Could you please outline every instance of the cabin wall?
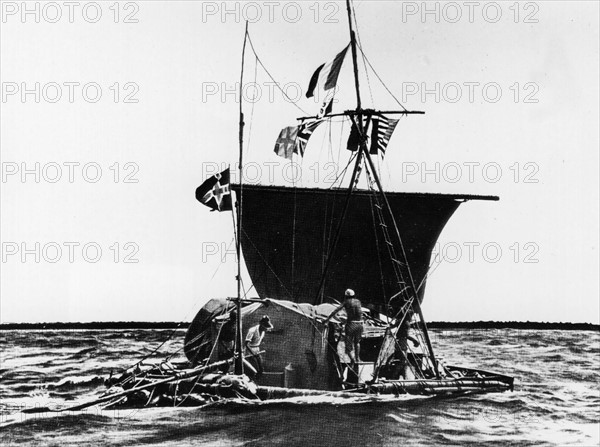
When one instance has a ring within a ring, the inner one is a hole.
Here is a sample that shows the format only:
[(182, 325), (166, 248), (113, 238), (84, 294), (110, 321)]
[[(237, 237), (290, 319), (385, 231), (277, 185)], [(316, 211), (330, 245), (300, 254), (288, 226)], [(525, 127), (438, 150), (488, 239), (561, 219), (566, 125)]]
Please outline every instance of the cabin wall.
[[(333, 380), (331, 375), (336, 373), (328, 352), (327, 335), (327, 327), (282, 306), (273, 303), (268, 306), (262, 307), (252, 314), (244, 316), (243, 323), (243, 331), (244, 339), (249, 329), (258, 323), (265, 314), (269, 316), (274, 327), (271, 331), (266, 333), (260, 348), (266, 352), (262, 356), (265, 373), (276, 373), (284, 374), (285, 367), (291, 364), (294, 371), (289, 387), (312, 389), (330, 389)], [(266, 385), (270, 378), (268, 374), (265, 378), (257, 383)], [(284, 384), (268, 383), (268, 385), (280, 385)]]

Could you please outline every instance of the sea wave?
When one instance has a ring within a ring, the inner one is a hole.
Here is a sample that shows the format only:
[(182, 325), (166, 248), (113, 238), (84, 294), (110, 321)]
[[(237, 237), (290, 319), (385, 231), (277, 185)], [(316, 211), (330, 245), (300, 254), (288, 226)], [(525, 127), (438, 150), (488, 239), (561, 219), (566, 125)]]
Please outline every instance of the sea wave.
[[(141, 410), (110, 410), (93, 407), (82, 412), (50, 413), (27, 415), (21, 409), (38, 405), (60, 410), (95, 398), (105, 390), (103, 381), (111, 372), (116, 373), (134, 364), (147, 355), (154, 359), (161, 359), (168, 353), (181, 352), (183, 332), (178, 330), (173, 338), (168, 338), (172, 331), (133, 330), (121, 331), (17, 331), (3, 334), (2, 366), (0, 370), (0, 445), (82, 445), (82, 440), (89, 445), (159, 445), (164, 446), (197, 445), (321, 445), (325, 442), (328, 446), (465, 445), (598, 445), (600, 441), (600, 334), (596, 332), (558, 331), (519, 331), (507, 329), (485, 331), (431, 330), (436, 352), (448, 363), (499, 371), (516, 377), (514, 392), (470, 395), (451, 399), (416, 396), (393, 397), (361, 396), (347, 400), (328, 396), (304, 397), (265, 402), (236, 400), (206, 404), (200, 407), (152, 408)], [(161, 351), (152, 352), (164, 342)]]

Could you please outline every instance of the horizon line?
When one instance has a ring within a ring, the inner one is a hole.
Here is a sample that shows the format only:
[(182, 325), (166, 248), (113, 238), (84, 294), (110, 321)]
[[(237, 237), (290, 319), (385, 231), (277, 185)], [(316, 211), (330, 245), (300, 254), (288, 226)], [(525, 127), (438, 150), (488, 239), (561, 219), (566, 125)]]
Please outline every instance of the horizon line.
[[(62, 329), (177, 329), (182, 330), (187, 329), (191, 322), (184, 322), (162, 321), (158, 322), (144, 321), (94, 321), (90, 322), (61, 322), (23, 323), (0, 323), (0, 330), (39, 329), (43, 330)], [(589, 330), (600, 330), (600, 324), (583, 322), (556, 322), (522, 321), (511, 320), (507, 321), (485, 320), (475, 321), (434, 321), (427, 323), (429, 328), (434, 329), (454, 328), (463, 329), (544, 329)]]

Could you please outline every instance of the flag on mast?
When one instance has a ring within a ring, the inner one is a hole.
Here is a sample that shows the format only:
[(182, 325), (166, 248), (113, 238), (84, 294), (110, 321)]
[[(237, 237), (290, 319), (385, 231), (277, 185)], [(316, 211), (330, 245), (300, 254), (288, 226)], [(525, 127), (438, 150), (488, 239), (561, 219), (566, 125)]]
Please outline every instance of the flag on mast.
[(371, 132), (371, 141), (370, 154), (375, 155), (380, 151), (385, 156), (385, 151), (391, 137), (399, 120), (397, 119), (389, 119), (384, 116), (373, 116)]
[(336, 87), (337, 81), (345, 56), (350, 45), (348, 45), (339, 53), (336, 56), (333, 60), (318, 67), (310, 79), (309, 86), (306, 95), (307, 99), (313, 97), (315, 90), (318, 84), (325, 92)]
[[(369, 137), (367, 139), (370, 143), (370, 148), (369, 153), (374, 156), (380, 152), (385, 156), (385, 151), (391, 137), (399, 120), (397, 119), (390, 119), (383, 116), (374, 115), (371, 117), (363, 117), (363, 125), (364, 135)], [(360, 143), (360, 135), (354, 118), (352, 118), (352, 125), (347, 145), (347, 149), (351, 151), (358, 150)]]
[(362, 139), (365, 144), (368, 140), (368, 129), (371, 122), (371, 116), (369, 115), (367, 116), (362, 116), (363, 131), (362, 138), (360, 133), (358, 127), (355, 116), (350, 116), (351, 122), (352, 123), (350, 133), (347, 144), (347, 149), (351, 151), (358, 151)]
[(274, 152), (278, 155), (291, 161), (293, 154), (298, 154), (303, 157), (308, 140), (316, 128), (321, 124), (323, 120), (306, 121), (298, 126), (290, 126), (283, 129), (280, 133), (275, 145)]
[(333, 104), (335, 93), (335, 88), (334, 90), (328, 91), (326, 95), (326, 97), (316, 117), (318, 119), (320, 119), (327, 115), (331, 113), (333, 108)]
[(232, 210), (232, 204), (230, 184), (230, 169), (228, 168), (220, 173), (213, 175), (199, 186), (196, 190), (196, 200), (212, 209), (212, 211), (225, 211)]

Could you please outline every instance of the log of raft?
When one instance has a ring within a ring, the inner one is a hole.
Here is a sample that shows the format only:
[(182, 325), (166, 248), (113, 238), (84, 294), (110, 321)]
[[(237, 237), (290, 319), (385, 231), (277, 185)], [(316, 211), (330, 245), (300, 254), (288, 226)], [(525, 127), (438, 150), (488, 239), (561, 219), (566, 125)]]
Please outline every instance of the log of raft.
[(245, 376), (206, 373), (219, 367), (231, 363), (231, 359), (204, 366), (173, 372), (166, 376), (142, 375), (131, 388), (107, 394), (89, 402), (61, 409), (50, 409), (46, 407), (24, 408), (23, 413), (78, 411), (94, 405), (102, 404), (113, 405), (153, 405), (155, 399), (158, 404), (161, 396), (170, 399), (171, 404), (194, 403), (193, 394), (200, 396), (200, 403), (212, 398), (238, 398), (266, 400), (316, 396), (325, 396), (343, 398), (354, 398), (360, 395), (442, 395), (474, 393), (488, 391), (505, 391), (513, 389), (513, 378), (493, 373), (453, 367), (454, 373), (463, 372), (470, 376), (442, 379), (390, 380), (361, 384), (353, 388), (339, 391), (257, 386)]
[(405, 394), (418, 395), (431, 395), (461, 393), (471, 393), (483, 391), (506, 391), (512, 386), (508, 383), (498, 379), (489, 379), (459, 379), (437, 380), (388, 381), (363, 385), (353, 389), (340, 391), (315, 390), (277, 387), (258, 386), (256, 394), (261, 400), (293, 398), (294, 397), (328, 396), (346, 398), (354, 398), (358, 395), (370, 394), (379, 395), (401, 395)]
[(358, 393), (349, 391), (337, 391), (317, 390), (305, 389), (289, 388), (265, 386), (258, 386), (256, 394), (261, 400), (284, 399), (288, 398), (301, 397), (323, 396), (327, 396), (347, 398), (356, 398)]
[(82, 404), (60, 409), (53, 409), (46, 407), (36, 407), (23, 409), (21, 413), (37, 413), (75, 411), (79, 411), (92, 406), (113, 401), (117, 401), (119, 398), (127, 396), (140, 391), (155, 388), (161, 385), (183, 380), (198, 376), (210, 369), (217, 368), (233, 361), (230, 359), (224, 361), (216, 362), (210, 365), (198, 367), (173, 374), (161, 380), (154, 381), (118, 392), (102, 396), (94, 400)]
[(499, 379), (486, 379), (471, 379), (427, 380), (401, 381), (388, 381), (372, 384), (368, 386), (368, 392), (374, 394), (391, 394), (398, 395), (403, 394), (426, 395), (431, 395), (455, 393), (469, 393), (483, 391), (483, 390), (490, 391), (494, 390), (503, 391), (510, 389), (511, 385)]

